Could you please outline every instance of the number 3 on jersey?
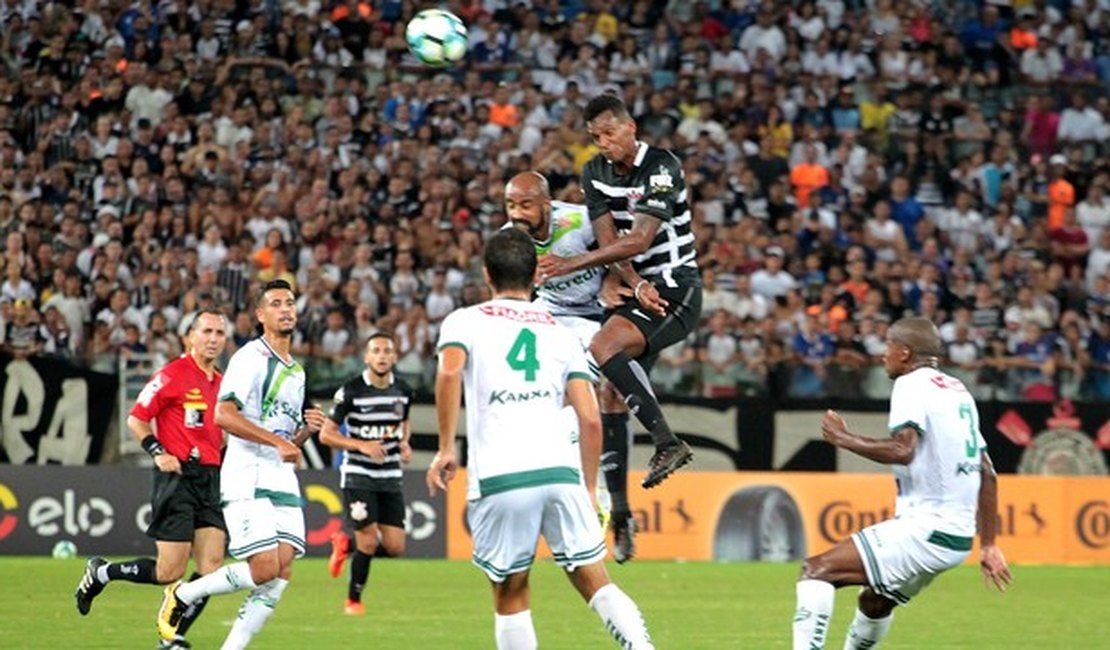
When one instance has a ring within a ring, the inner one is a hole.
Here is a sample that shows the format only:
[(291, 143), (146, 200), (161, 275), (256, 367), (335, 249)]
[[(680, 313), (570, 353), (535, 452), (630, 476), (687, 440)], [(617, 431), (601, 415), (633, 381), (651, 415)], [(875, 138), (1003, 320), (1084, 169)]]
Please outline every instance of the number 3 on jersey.
[(525, 372), (525, 381), (531, 382), (535, 381), (537, 372), (540, 367), (536, 354), (536, 334), (528, 328), (523, 328), (511, 347), (506, 358), (507, 363), (512, 370)]
[(970, 404), (965, 403), (959, 406), (959, 418), (968, 420), (969, 434), (969, 438), (965, 443), (965, 449), (967, 457), (974, 458), (978, 449), (978, 432), (977, 419), (974, 407)]

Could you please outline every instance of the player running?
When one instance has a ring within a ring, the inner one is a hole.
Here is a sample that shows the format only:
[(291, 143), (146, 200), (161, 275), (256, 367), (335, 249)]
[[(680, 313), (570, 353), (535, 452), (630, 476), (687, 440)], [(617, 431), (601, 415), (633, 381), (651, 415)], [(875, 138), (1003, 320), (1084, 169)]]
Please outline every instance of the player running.
[[(349, 522), (355, 533), (355, 549), (344, 611), (349, 615), (363, 615), (362, 592), (368, 580), (372, 559), (379, 547), (388, 557), (400, 557), (405, 551), (405, 506), (402, 490), (403, 471), (401, 465), (411, 459), (409, 412), (413, 397), (413, 389), (393, 375), (397, 354), (393, 337), (379, 331), (368, 338), (364, 359), (366, 370), (344, 384), (335, 394), (333, 408), (320, 434), (320, 441), (332, 448), (346, 450), (341, 467), (341, 484)], [(333, 549), (329, 567), (332, 577), (338, 576), (349, 553), (350, 540), (345, 533), (338, 533), (332, 538)], [(339, 426), (346, 423), (347, 436), (340, 433)]]
[(171, 641), (188, 606), (208, 596), (252, 589), (222, 648), (227, 649), (244, 648), (270, 617), (288, 583), (293, 559), (305, 553), (305, 527), (300, 489), (294, 467), (301, 457), (300, 444), (323, 426), (326, 415), (318, 409), (304, 409), (305, 371), (288, 352), (296, 323), (295, 295), (287, 281), (274, 279), (263, 286), (256, 299), (256, 317), (263, 327), (263, 335), (245, 345), (232, 356), (220, 386), (215, 423), (230, 434), (220, 478), (221, 494), (229, 537), (228, 553), (239, 561), (188, 583), (178, 582), (166, 588), (157, 623), (161, 638)]
[(674, 435), (663, 414), (649, 381), (650, 366), (659, 351), (687, 338), (696, 327), (701, 311), (702, 294), (682, 163), (670, 152), (636, 140), (636, 125), (620, 98), (606, 93), (591, 100), (584, 111), (588, 129), (601, 151), (584, 168), (581, 179), (589, 212), (600, 248), (575, 257), (545, 256), (539, 263), (540, 281), (610, 264), (636, 300), (610, 305), (611, 311), (589, 348), (604, 375), (624, 397), (629, 409), (652, 435), (655, 448), (643, 486), (653, 488), (694, 457), (690, 447)]
[[(530, 614), (528, 577), (539, 535), (543, 534), (557, 562), (567, 570), (571, 582), (625, 648), (653, 648), (638, 606), (609, 579), (603, 559), (606, 552), (604, 535), (595, 515), (596, 484), (600, 447), (600, 420), (585, 355), (578, 340), (542, 306), (529, 303), (536, 264), (535, 243), (518, 229), (506, 229), (489, 238), (484, 254), (485, 278), (495, 291), (493, 300), (454, 312), (443, 321), (438, 347), (440, 355), (436, 385), (439, 449), (427, 473), (428, 490), (445, 489), (458, 467), (455, 444), (461, 397), (465, 385), (468, 425), (468, 521), (474, 541), (473, 562), (487, 574), (494, 588), (496, 642), (499, 649), (536, 648), (536, 637)], [(573, 427), (561, 415), (566, 401), (578, 414), (578, 445)]]
[[(202, 310), (189, 322), (184, 338), (188, 352), (158, 370), (145, 385), (127, 419), (128, 428), (154, 461), (151, 520), (146, 533), (156, 541), (157, 558), (140, 558), (111, 564), (101, 557), (91, 557), (75, 594), (78, 612), (87, 616), (93, 601), (111, 581), (121, 580), (143, 584), (167, 584), (183, 578), (191, 553), (197, 566), (193, 578), (218, 570), (223, 560), (226, 532), (220, 505), (219, 472), (223, 435), (214, 418), (221, 375), (214, 365), (226, 346), (229, 326), (223, 314), (214, 310)], [(162, 648), (189, 648), (184, 635), (206, 605), (206, 599), (200, 599), (184, 613), (175, 637), (160, 642)]]
[(797, 606), (793, 626), (794, 650), (824, 648), (834, 602), (836, 587), (863, 585), (845, 648), (874, 648), (889, 631), (895, 606), (906, 604), (939, 574), (962, 563), (972, 549), (973, 537), (979, 530), (982, 573), (1002, 591), (1013, 580), (1001, 550), (995, 544), (997, 520), (997, 479), (980, 431), (976, 402), (960, 381), (937, 370), (938, 359), (944, 351), (936, 325), (924, 318), (905, 318), (890, 326), (885, 366), (894, 381), (889, 418), (891, 438), (877, 439), (851, 433), (840, 415), (828, 410), (822, 422), (822, 433), (828, 442), (874, 461), (893, 465), (897, 485), (896, 518), (870, 526), (823, 554), (806, 559), (796, 588)]
[[(597, 245), (585, 206), (551, 200), (547, 179), (537, 172), (523, 172), (513, 177), (506, 186), (505, 195), (506, 214), (511, 224), (528, 232), (534, 240), (538, 255), (553, 254), (562, 257), (572, 257), (584, 254)], [(627, 493), (627, 467), (632, 435), (625, 404), (608, 383), (601, 391), (603, 436), (602, 470), (611, 501), (611, 517), (609, 523), (614, 536), (613, 557), (619, 564), (628, 561), (634, 554), (635, 520), (631, 514)], [(578, 338), (587, 351), (600, 327), (604, 314), (600, 298), (604, 268), (590, 267), (565, 276), (547, 278), (537, 289), (537, 301), (547, 307), (557, 321), (568, 327)], [(600, 381), (600, 371), (587, 352), (587, 361), (595, 381)]]

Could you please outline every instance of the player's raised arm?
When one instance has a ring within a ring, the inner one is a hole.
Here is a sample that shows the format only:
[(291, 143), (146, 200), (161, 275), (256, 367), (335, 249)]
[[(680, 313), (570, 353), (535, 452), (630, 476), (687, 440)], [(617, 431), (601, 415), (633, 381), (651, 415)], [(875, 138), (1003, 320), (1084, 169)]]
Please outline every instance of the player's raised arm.
[(992, 583), (1001, 591), (1005, 591), (1006, 587), (1012, 582), (1012, 577), (1001, 549), (996, 546), (996, 538), (998, 517), (997, 476), (987, 451), (982, 451), (981, 456), (981, 482), (978, 497), (977, 519), (981, 558), (980, 564), (984, 579), (988, 586)]

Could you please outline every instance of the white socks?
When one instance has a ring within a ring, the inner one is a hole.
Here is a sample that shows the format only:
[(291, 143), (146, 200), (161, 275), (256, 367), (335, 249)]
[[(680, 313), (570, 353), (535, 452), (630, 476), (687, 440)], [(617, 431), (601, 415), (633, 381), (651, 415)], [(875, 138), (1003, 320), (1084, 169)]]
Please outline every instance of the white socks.
[(877, 647), (879, 643), (887, 634), (892, 624), (893, 614), (880, 619), (870, 619), (857, 608), (844, 645), (845, 650), (866, 650)]
[(246, 562), (239, 562), (224, 566), (214, 572), (189, 582), (182, 583), (177, 590), (177, 598), (184, 603), (189, 604), (205, 596), (230, 593), (243, 589), (252, 588), (256, 586), (251, 576), (250, 565)]
[(537, 646), (537, 641), (530, 610), (526, 610), (515, 614), (505, 615), (495, 614), (495, 630), (496, 646), (498, 650), (535, 650)]
[(588, 605), (601, 617), (607, 629), (625, 650), (650, 650), (654, 648), (641, 613), (634, 601), (615, 584), (610, 583), (595, 592)]
[(817, 580), (801, 580), (796, 585), (797, 605), (793, 625), (793, 650), (819, 650), (824, 648), (834, 604), (835, 589), (831, 583)]
[(287, 580), (280, 578), (276, 578), (253, 589), (240, 609), (238, 617), (220, 650), (240, 650), (247, 647), (253, 636), (259, 632), (272, 613), (288, 584)]

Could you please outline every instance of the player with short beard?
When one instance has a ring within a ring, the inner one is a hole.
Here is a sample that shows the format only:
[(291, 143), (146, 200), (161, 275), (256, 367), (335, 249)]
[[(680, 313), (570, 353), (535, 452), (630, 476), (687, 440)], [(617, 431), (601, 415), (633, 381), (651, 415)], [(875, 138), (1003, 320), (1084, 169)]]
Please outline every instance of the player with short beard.
[(245, 345), (232, 356), (220, 386), (215, 422), (229, 434), (228, 448), (221, 471), (221, 494), (229, 536), (228, 554), (239, 560), (195, 581), (167, 586), (156, 625), (163, 640), (172, 640), (188, 606), (204, 597), (252, 589), (222, 648), (244, 648), (269, 618), (288, 584), (293, 559), (305, 553), (305, 525), (300, 488), (295, 469), (301, 457), (300, 444), (323, 426), (326, 415), (318, 409), (304, 409), (305, 371), (289, 352), (296, 321), (296, 298), (289, 284), (282, 279), (266, 282), (256, 298), (256, 317), (263, 327), (263, 335)]

